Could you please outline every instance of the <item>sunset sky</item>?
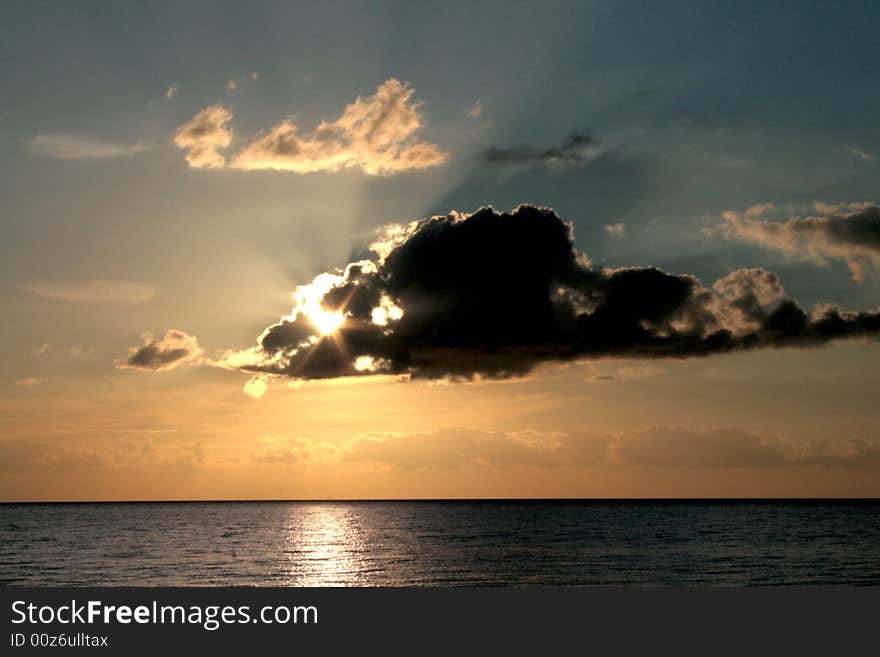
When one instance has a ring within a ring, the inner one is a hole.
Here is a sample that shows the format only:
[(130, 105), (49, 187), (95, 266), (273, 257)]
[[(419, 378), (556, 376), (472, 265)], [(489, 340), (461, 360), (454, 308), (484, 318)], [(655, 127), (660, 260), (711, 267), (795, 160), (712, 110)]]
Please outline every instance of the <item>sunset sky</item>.
[(880, 496), (880, 130), (876, 44), (880, 15), (871, 3), (711, 3), (626, 2), (336, 3), (6, 3), (0, 11), (2, 243), (0, 350), (0, 501), (272, 498)]

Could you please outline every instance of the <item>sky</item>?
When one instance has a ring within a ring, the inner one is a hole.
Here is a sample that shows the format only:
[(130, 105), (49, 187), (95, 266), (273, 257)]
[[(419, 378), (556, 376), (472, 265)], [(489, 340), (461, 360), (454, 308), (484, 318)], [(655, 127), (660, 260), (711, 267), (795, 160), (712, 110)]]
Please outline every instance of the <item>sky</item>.
[(402, 2), (108, 3), (8, 2), (0, 10), (0, 249), (0, 501), (540, 497), (839, 497), (880, 496), (880, 196), (879, 90), (875, 46), (880, 16), (870, 3), (690, 3), (552, 2), (406, 3)]

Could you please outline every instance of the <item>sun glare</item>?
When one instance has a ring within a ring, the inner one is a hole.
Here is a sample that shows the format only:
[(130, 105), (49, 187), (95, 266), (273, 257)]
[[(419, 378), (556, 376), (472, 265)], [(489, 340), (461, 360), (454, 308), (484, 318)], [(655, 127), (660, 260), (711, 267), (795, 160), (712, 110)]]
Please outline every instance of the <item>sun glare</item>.
[(321, 308), (308, 312), (309, 319), (322, 335), (326, 336), (336, 332), (345, 320), (343, 313), (339, 312), (331, 313)]
[(336, 332), (345, 321), (344, 313), (339, 310), (332, 312), (325, 309), (321, 302), (326, 294), (343, 280), (341, 276), (325, 273), (316, 277), (311, 284), (298, 286), (293, 294), (295, 305), (294, 311), (291, 317), (295, 318), (299, 313), (303, 313), (322, 336), (327, 336)]

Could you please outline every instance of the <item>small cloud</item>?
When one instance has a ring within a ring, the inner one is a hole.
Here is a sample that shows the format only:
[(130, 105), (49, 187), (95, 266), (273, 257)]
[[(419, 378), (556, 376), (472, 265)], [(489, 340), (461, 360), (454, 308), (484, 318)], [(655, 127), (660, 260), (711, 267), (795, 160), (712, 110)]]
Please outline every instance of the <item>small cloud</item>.
[(233, 132), (226, 126), (233, 118), (232, 112), (220, 103), (206, 108), (197, 113), (190, 121), (182, 125), (177, 129), (173, 142), (179, 148), (187, 151), (186, 159), (191, 168), (222, 168), (225, 163), (225, 158), (219, 151), (228, 147), (232, 140)]
[(129, 144), (105, 141), (73, 135), (60, 133), (49, 133), (35, 135), (28, 144), (27, 149), (29, 153), (36, 156), (62, 160), (104, 159), (111, 158), (132, 156), (148, 150), (149, 146), (140, 142)]
[(260, 77), (258, 72), (255, 71), (251, 73), (250, 78), (250, 79), (255, 81), (259, 79), (259, 77)]
[(615, 375), (623, 382), (638, 381), (657, 376), (664, 371), (660, 368), (649, 365), (642, 365), (640, 366), (629, 366), (620, 368)]
[(237, 81), (234, 79), (229, 79), (227, 82), (226, 87), (226, 91), (233, 91), (237, 89), (238, 85)]
[(18, 288), (45, 298), (59, 301), (89, 303), (119, 303), (134, 304), (146, 302), (152, 299), (155, 294), (155, 287), (144, 283), (93, 279), (79, 282), (44, 282), (38, 281), (19, 284)]
[(619, 381), (623, 383), (638, 381), (654, 377), (663, 372), (663, 369), (649, 365), (637, 365), (635, 366), (626, 366), (617, 369), (614, 374), (609, 374), (605, 373), (589, 377), (587, 381)]
[(268, 391), (270, 379), (269, 376), (260, 374), (255, 375), (245, 383), (243, 390), (247, 395), (254, 399), (259, 399)]
[(871, 161), (875, 160), (875, 156), (863, 150), (855, 148), (848, 149), (851, 154), (859, 159), (866, 161)]
[(609, 224), (604, 227), (605, 232), (612, 236), (619, 237), (623, 236), (625, 232), (625, 223), (616, 223), (614, 224)]
[(73, 345), (68, 348), (68, 353), (71, 358), (82, 358), (90, 356), (94, 351), (94, 347), (85, 347), (81, 345)]
[(177, 93), (179, 89), (177, 85), (173, 84), (168, 86), (165, 92), (165, 97), (169, 100), (173, 100)]
[(14, 382), (14, 385), (18, 387), (32, 387), (41, 384), (47, 380), (44, 378), (27, 377), (25, 378), (19, 379)]
[(32, 352), (35, 357), (40, 357), (48, 354), (52, 349), (52, 345), (48, 343), (44, 343)]
[(480, 99), (477, 99), (472, 105), (465, 109), (465, 113), (472, 118), (478, 118), (482, 115), (484, 108), (482, 103)]
[(599, 152), (599, 141), (586, 132), (573, 132), (560, 145), (547, 148), (540, 148), (528, 145), (520, 145), (512, 147), (491, 147), (482, 154), (482, 159), (489, 164), (498, 165), (513, 165), (532, 164), (577, 166), (585, 164), (594, 158)]
[(117, 361), (117, 367), (121, 369), (136, 369), (156, 371), (168, 371), (186, 365), (193, 365), (199, 362), (204, 352), (196, 337), (179, 330), (169, 329), (162, 340), (155, 340), (150, 332), (143, 335), (144, 346), (130, 348), (128, 356), (124, 359)]

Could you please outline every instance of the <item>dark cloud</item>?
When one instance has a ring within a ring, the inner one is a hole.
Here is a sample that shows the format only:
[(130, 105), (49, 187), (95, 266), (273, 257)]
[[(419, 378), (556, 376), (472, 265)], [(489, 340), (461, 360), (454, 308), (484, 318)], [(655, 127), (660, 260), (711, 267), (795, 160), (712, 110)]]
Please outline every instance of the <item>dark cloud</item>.
[(377, 260), (353, 263), (344, 270), (323, 274), (294, 293), (298, 305), (290, 316), (264, 330), (256, 348), (226, 356), (226, 366), (305, 379), (381, 373), (431, 378), (507, 377), (525, 374), (542, 362), (606, 357), (687, 358), (749, 349), (820, 346), (836, 339), (880, 336), (880, 311), (845, 312), (829, 305), (809, 314), (786, 294), (776, 275), (761, 269), (738, 270), (706, 288), (694, 276), (670, 274), (653, 267), (596, 268), (573, 247), (572, 227), (551, 210), (523, 205), (508, 215), (487, 207), (469, 215), (452, 214), (393, 228), (372, 247)]
[(126, 369), (139, 369), (157, 371), (174, 369), (183, 365), (193, 364), (199, 360), (204, 352), (195, 336), (190, 335), (182, 331), (169, 329), (162, 340), (155, 340), (151, 334), (144, 334), (144, 346), (130, 348), (128, 356), (124, 359), (117, 362), (118, 367)]
[(482, 153), (482, 159), (489, 163), (498, 165), (525, 164), (533, 163), (546, 164), (579, 165), (594, 157), (597, 152), (599, 141), (588, 133), (582, 132), (573, 132), (558, 146), (547, 148), (539, 148), (527, 145), (521, 145), (506, 148), (492, 147)]

